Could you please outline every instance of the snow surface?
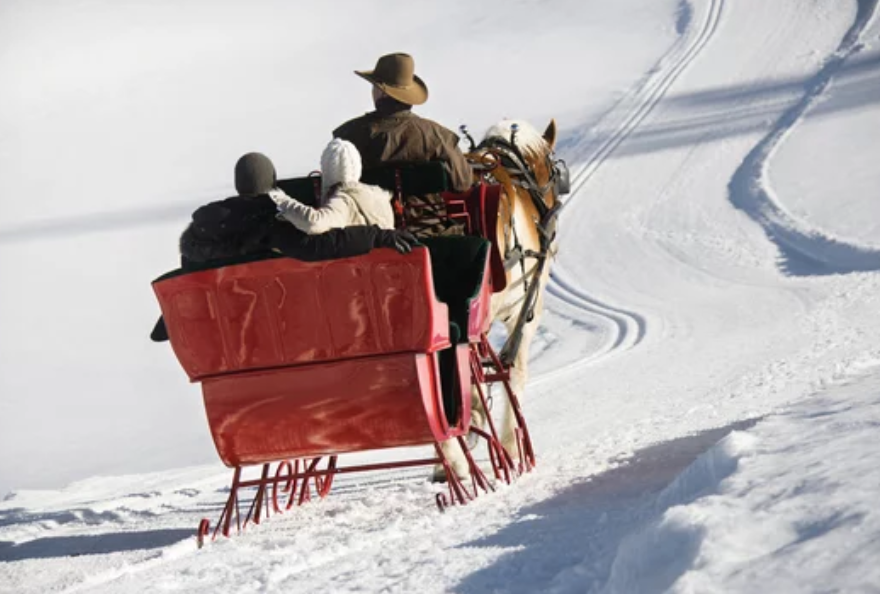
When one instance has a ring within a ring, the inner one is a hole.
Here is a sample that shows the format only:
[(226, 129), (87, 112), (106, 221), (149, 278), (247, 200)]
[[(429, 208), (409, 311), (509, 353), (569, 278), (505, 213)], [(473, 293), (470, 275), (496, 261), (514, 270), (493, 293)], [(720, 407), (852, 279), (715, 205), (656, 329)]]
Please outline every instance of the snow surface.
[[(880, 228), (877, 76), (880, 29), (876, 0), (679, 0), (413, 3), (147, 3), (92, 1), (0, 3), (0, 472), (0, 583), (0, 592), (278, 591), (497, 592), (880, 592), (880, 525), (875, 507), (880, 484), (875, 435), (880, 424)], [(452, 126), (465, 121), (477, 133), (505, 116), (526, 118), (540, 128), (553, 116), (563, 129), (558, 150), (571, 166), (574, 189), (561, 219), (560, 243), (524, 406), (540, 461), (536, 472), (474, 504), (438, 514), (422, 469), (339, 478), (330, 497), (198, 551), (191, 536), (199, 518), (218, 514), (230, 473), (215, 461), (197, 388), (189, 386), (169, 350), (145, 338), (158, 312), (148, 282), (175, 264), (175, 240), (193, 206), (231, 193), (231, 165), (244, 151), (264, 150), (291, 176), (313, 169), (331, 127), (368, 108), (369, 89), (349, 71), (370, 66), (378, 54), (402, 49), (412, 52), (433, 93), (422, 113)]]

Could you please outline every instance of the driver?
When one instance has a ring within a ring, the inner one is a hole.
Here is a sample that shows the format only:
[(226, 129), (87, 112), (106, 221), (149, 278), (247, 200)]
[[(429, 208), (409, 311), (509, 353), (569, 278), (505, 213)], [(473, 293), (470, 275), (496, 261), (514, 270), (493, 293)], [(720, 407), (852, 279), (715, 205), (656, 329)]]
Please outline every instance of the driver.
[[(424, 104), (428, 97), (428, 89), (423, 80), (414, 73), (414, 60), (409, 54), (394, 53), (379, 57), (374, 70), (354, 72), (372, 84), (372, 96), (376, 110), (340, 125), (333, 133), (334, 137), (350, 141), (360, 152), (365, 170), (393, 163), (415, 163), (440, 160), (446, 167), (452, 191), (462, 192), (467, 190), (472, 186), (473, 176), (469, 164), (457, 146), (459, 139), (456, 134), (437, 123), (412, 113), (412, 106)], [(445, 202), (438, 193), (421, 196), (404, 196), (403, 213), (406, 228), (418, 236), (463, 235), (463, 226), (448, 219)]]

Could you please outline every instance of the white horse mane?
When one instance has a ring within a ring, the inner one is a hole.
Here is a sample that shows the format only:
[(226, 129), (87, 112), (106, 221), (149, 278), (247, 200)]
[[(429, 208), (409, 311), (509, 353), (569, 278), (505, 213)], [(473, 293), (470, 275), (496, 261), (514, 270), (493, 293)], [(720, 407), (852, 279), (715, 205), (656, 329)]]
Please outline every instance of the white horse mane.
[(511, 128), (515, 123), (518, 127), (516, 137), (516, 145), (524, 154), (532, 156), (540, 156), (546, 154), (550, 149), (548, 143), (538, 131), (529, 123), (523, 120), (505, 119), (490, 127), (484, 134), (484, 140), (491, 138), (500, 138), (509, 141), (511, 140)]

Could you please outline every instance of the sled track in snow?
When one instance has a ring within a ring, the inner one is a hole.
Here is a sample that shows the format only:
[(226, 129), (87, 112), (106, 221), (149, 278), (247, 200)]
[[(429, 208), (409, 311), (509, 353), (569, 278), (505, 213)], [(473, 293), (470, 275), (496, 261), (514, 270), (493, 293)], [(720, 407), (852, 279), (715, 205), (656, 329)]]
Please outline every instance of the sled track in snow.
[[(657, 106), (677, 79), (698, 56), (707, 45), (717, 31), (725, 0), (712, 0), (695, 34), (686, 29), (658, 63), (648, 78), (617, 105), (626, 109), (625, 105), (632, 104), (620, 123), (572, 175), (572, 199), (579, 196), (596, 172)], [(562, 368), (578, 367), (617, 352), (623, 352), (634, 347), (643, 340), (647, 330), (646, 319), (637, 312), (610, 305), (592, 296), (581, 288), (558, 264), (552, 269), (547, 289), (551, 295), (580, 310), (609, 320), (617, 333), (606, 349), (587, 359)], [(681, 3), (693, 13), (689, 1)], [(694, 26), (692, 20), (688, 25), (688, 30)], [(610, 115), (615, 115), (619, 108), (615, 108)]]
[(750, 151), (732, 177), (728, 185), (729, 199), (733, 206), (741, 210), (762, 226), (769, 239), (776, 244), (783, 256), (782, 268), (785, 273), (794, 276), (806, 276), (880, 270), (880, 250), (849, 244), (828, 236), (797, 219), (786, 211), (777, 199), (767, 179), (767, 166), (771, 157), (787, 136), (805, 116), (809, 109), (822, 95), (835, 76), (848, 60), (862, 50), (861, 34), (874, 17), (878, 7), (878, 0), (859, 0), (857, 13), (853, 23), (836, 49), (818, 72), (804, 87), (804, 95), (779, 117), (768, 134)]
[(669, 89), (706, 46), (717, 30), (725, 0), (711, 0), (709, 7), (697, 33), (693, 35), (682, 34), (677, 41), (660, 60), (654, 70), (657, 74), (648, 78), (630, 97), (624, 98), (622, 102), (635, 102), (634, 106), (621, 124), (604, 141), (572, 177), (572, 194), (577, 195), (601, 166), (632, 133), (662, 100)]

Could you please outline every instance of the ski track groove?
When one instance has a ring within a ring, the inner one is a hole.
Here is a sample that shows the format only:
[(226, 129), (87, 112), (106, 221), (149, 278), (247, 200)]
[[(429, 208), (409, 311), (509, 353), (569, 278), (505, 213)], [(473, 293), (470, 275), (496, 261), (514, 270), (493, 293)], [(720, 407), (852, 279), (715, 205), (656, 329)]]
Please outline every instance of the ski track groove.
[(601, 166), (655, 108), (665, 96), (669, 89), (690, 64), (694, 62), (716, 32), (723, 9), (724, 0), (712, 0), (696, 39), (683, 50), (679, 49), (687, 37), (686, 30), (679, 38), (670, 50), (662, 57), (653, 71), (663, 71), (663, 64), (681, 51), (681, 57), (674, 58), (673, 64), (660, 77), (651, 77), (636, 91), (635, 96), (643, 96), (622, 125), (617, 128), (579, 169), (573, 177), (572, 183), (573, 195), (577, 195)]
[(793, 276), (811, 276), (819, 274), (843, 274), (855, 272), (880, 270), (880, 249), (857, 246), (826, 235), (788, 213), (776, 197), (768, 178), (768, 165), (776, 150), (805, 117), (810, 108), (825, 92), (837, 73), (848, 60), (865, 48), (859, 37), (876, 16), (879, 0), (858, 0), (858, 9), (853, 22), (836, 49), (812, 79), (805, 84), (803, 96), (778, 118), (767, 135), (754, 146), (734, 173), (728, 185), (728, 198), (734, 207), (744, 212), (764, 229), (767, 236), (778, 248), (784, 257), (781, 267), (786, 274)]
[[(648, 77), (636, 90), (620, 101), (627, 102), (631, 96), (636, 103), (624, 120), (602, 143), (577, 170), (572, 181), (572, 200), (579, 196), (591, 178), (608, 159), (657, 106), (677, 79), (697, 58), (717, 31), (724, 5), (724, 0), (712, 0), (696, 35), (690, 37), (688, 29), (694, 25), (692, 20), (672, 46), (661, 58), (651, 72), (660, 73)], [(547, 289), (550, 294), (578, 310), (608, 320), (617, 333), (608, 346), (594, 355), (546, 373), (539, 378), (542, 382), (620, 352), (624, 352), (637, 346), (647, 334), (647, 319), (638, 312), (609, 304), (591, 295), (570, 279), (564, 268), (557, 264), (551, 270)], [(671, 66), (664, 66), (671, 61)]]

